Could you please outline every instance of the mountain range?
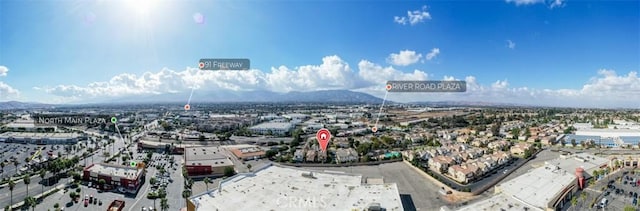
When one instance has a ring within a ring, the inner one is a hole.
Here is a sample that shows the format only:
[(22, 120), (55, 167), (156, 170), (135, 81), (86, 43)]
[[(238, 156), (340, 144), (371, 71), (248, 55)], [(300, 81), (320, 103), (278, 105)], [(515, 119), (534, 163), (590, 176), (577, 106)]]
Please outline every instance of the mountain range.
[[(365, 93), (346, 90), (331, 90), (304, 92), (299, 92), (295, 91), (286, 93), (282, 93), (266, 91), (218, 91), (204, 92), (196, 90), (193, 94), (185, 92), (125, 97), (115, 98), (96, 102), (75, 104), (49, 104), (20, 102), (16, 101), (0, 102), (0, 110), (15, 109), (27, 109), (50, 108), (63, 105), (84, 105), (107, 104), (121, 104), (134, 103), (138, 104), (161, 103), (214, 103), (250, 102), (265, 103), (272, 102), (295, 103), (341, 103), (374, 104), (381, 104), (383, 99)], [(481, 102), (445, 101), (439, 102), (414, 102), (410, 104), (440, 107), (453, 106), (508, 106), (527, 106), (522, 105)], [(386, 104), (393, 104), (395, 103), (387, 100)], [(191, 94), (191, 99), (188, 98)]]

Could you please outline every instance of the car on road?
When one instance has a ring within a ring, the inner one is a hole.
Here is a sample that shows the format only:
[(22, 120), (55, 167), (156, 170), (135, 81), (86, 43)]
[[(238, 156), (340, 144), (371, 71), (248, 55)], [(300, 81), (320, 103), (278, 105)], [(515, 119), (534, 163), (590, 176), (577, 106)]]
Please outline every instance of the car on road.
[(89, 203), (89, 201), (86, 197), (84, 200), (84, 206), (87, 207)]

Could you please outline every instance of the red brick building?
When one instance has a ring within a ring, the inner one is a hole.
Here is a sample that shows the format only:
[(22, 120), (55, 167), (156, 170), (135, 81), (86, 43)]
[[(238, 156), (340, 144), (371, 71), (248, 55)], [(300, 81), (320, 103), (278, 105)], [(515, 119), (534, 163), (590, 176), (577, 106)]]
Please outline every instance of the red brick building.
[(95, 163), (97, 164), (92, 164), (84, 168), (83, 173), (83, 180), (94, 183), (95, 184), (99, 184), (99, 179), (104, 179), (106, 182), (104, 188), (108, 189), (117, 188), (125, 192), (132, 193), (136, 193), (145, 181), (145, 177), (144, 168), (133, 167), (127, 166), (117, 165), (102, 163)]

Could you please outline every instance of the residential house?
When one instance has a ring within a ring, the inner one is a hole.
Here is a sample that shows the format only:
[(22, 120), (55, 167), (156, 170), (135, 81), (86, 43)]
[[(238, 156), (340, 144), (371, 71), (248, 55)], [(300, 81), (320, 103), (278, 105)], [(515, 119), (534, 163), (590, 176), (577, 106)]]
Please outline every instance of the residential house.
[(307, 150), (306, 157), (306, 161), (309, 162), (315, 162), (316, 160), (317, 151), (313, 150), (309, 150), (308, 152)]
[(317, 151), (317, 161), (320, 162), (326, 162), (327, 160), (327, 151)]
[(336, 162), (340, 163), (349, 162), (353, 162), (358, 160), (358, 156), (356, 150), (352, 148), (344, 149), (345, 148), (340, 148), (336, 150), (335, 154), (336, 158)]
[(293, 160), (297, 162), (302, 162), (304, 161), (304, 157), (305, 151), (302, 149), (297, 149), (294, 153), (294, 155)]
[(495, 151), (491, 156), (493, 160), (497, 161), (497, 164), (500, 165), (506, 164), (511, 158), (510, 154), (502, 151)]
[(531, 143), (527, 143), (521, 142), (513, 145), (510, 149), (511, 154), (517, 156), (523, 156), (527, 150), (529, 150), (533, 149), (533, 145)]
[(463, 136), (458, 136), (456, 139), (456, 141), (460, 143), (464, 143), (467, 144), (473, 140), (473, 138), (471, 136), (467, 135), (461, 135)]
[(474, 165), (463, 164), (461, 165), (456, 165), (449, 167), (448, 172), (449, 175), (455, 180), (461, 183), (467, 183), (473, 180), (480, 172), (478, 167)]
[(499, 140), (501, 141), (495, 141), (488, 143), (487, 147), (495, 151), (500, 151), (506, 149), (510, 146), (510, 143), (504, 140)]
[(431, 170), (434, 171), (441, 173), (445, 173), (448, 169), (451, 166), (455, 164), (454, 160), (451, 158), (447, 156), (442, 156), (440, 155), (428, 160), (428, 165)]

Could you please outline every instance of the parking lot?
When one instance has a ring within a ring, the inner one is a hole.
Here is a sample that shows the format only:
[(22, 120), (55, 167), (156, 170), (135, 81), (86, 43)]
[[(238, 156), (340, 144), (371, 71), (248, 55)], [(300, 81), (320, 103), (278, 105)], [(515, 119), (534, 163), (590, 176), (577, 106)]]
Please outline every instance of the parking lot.
[(640, 192), (639, 186), (640, 173), (625, 169), (608, 176), (599, 181), (597, 185), (593, 189), (599, 192), (597, 196), (597, 202), (595, 207), (592, 207), (593, 210), (602, 210), (602, 208), (598, 205), (602, 198), (606, 198), (608, 202), (604, 207), (605, 210), (623, 210), (627, 206), (632, 206), (638, 208), (638, 199)]
[[(0, 162), (4, 162), (4, 168), (0, 169), (0, 178), (3, 179), (13, 176), (17, 173), (18, 174), (29, 172), (29, 163), (36, 163), (42, 160), (48, 159), (49, 154), (54, 155), (58, 155), (58, 153), (64, 153), (63, 146), (65, 145), (34, 145), (28, 144), (6, 143), (2, 143), (0, 151)], [(34, 157), (34, 160), (29, 162), (25, 159), (30, 159)], [(18, 163), (17, 168), (15, 164), (14, 160)], [(43, 149), (42, 151), (38, 152), (42, 147)]]

